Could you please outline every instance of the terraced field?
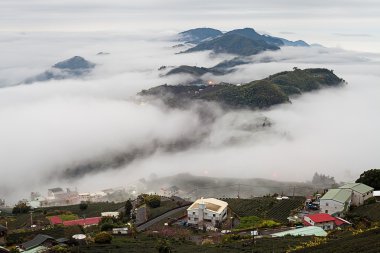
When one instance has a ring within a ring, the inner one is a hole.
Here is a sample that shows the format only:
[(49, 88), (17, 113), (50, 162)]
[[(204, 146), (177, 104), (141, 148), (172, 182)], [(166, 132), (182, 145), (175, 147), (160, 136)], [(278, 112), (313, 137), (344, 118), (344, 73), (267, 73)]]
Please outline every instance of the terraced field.
[(262, 218), (266, 218), (275, 220), (283, 223), (287, 223), (287, 218), (290, 214), (291, 211), (303, 205), (305, 198), (301, 197), (296, 197), (291, 199), (283, 200), (278, 200), (272, 197), (257, 197), (259, 198), (247, 199), (238, 199), (234, 198), (226, 199), (222, 199), (229, 204), (229, 206), (237, 215), (241, 217), (248, 216), (256, 216)]
[(327, 243), (314, 247), (307, 248), (293, 252), (304, 253), (323, 253), (327, 252), (342, 253), (355, 253), (359, 252), (368, 253), (376, 253), (380, 252), (380, 228), (371, 230), (355, 235), (350, 235), (342, 237), (335, 239), (330, 239)]

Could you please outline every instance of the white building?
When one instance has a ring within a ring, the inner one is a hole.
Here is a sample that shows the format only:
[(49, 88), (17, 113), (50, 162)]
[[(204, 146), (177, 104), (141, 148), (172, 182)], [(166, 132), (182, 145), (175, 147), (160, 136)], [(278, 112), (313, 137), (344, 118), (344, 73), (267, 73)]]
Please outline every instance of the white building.
[(202, 198), (197, 200), (187, 209), (188, 221), (189, 224), (199, 224), (204, 221), (211, 222), (213, 226), (221, 222), (227, 218), (227, 209), (228, 203), (214, 198), (208, 198), (206, 199)]
[(351, 197), (352, 191), (349, 189), (330, 189), (327, 193), (320, 198), (320, 212), (322, 213), (326, 213), (331, 215), (342, 216), (344, 212), (348, 211), (351, 204)]
[(120, 215), (120, 213), (118, 212), (102, 212), (101, 215), (101, 217), (110, 217), (118, 219)]
[(380, 202), (380, 191), (375, 191), (374, 190), (373, 195), (376, 199), (376, 202)]
[(371, 187), (361, 183), (348, 183), (338, 188), (343, 189), (348, 189), (352, 191), (351, 201), (351, 205), (355, 206), (359, 206), (364, 204), (364, 201), (371, 197), (373, 197), (373, 194), (374, 188)]

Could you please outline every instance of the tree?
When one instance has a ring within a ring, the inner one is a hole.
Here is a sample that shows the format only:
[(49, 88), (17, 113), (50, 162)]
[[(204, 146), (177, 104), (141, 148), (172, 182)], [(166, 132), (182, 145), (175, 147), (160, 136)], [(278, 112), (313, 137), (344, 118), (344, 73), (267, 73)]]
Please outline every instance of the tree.
[(85, 210), (88, 208), (88, 204), (85, 202), (81, 202), (79, 205), (80, 210), (84, 211)]
[(157, 195), (148, 195), (144, 197), (144, 199), (145, 203), (151, 207), (151, 208), (155, 208), (160, 206), (161, 202), (161, 197)]
[(133, 209), (133, 207), (132, 203), (130, 199), (128, 199), (125, 204), (125, 216), (129, 218), (130, 218), (132, 209)]
[(15, 214), (28, 213), (31, 209), (30, 205), (29, 207), (25, 202), (19, 201), (21, 202), (17, 202), (19, 203), (15, 205), (12, 211), (13, 214)]
[(371, 169), (364, 172), (360, 175), (359, 179), (356, 180), (356, 183), (362, 183), (367, 185), (375, 189), (376, 190), (380, 190), (380, 169)]
[(97, 234), (96, 234), (94, 238), (95, 243), (103, 244), (108, 243), (108, 244), (111, 243), (112, 239), (112, 237), (109, 233), (105, 232), (101, 232)]

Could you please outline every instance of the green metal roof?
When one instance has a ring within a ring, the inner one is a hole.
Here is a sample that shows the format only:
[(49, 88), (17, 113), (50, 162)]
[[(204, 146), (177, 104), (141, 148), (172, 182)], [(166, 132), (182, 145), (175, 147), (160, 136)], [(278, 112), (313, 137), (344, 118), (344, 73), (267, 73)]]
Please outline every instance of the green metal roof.
[(351, 197), (351, 190), (347, 189), (330, 189), (326, 194), (322, 196), (321, 200), (334, 200), (338, 202), (343, 203), (347, 202)]
[(352, 189), (352, 190), (360, 193), (363, 194), (373, 190), (375, 189), (371, 187), (361, 183), (348, 183), (338, 188), (345, 189)]
[(281, 237), (286, 235), (299, 236), (327, 236), (327, 232), (325, 232), (322, 228), (314, 226), (309, 226), (301, 228), (290, 230), (272, 234), (273, 237)]

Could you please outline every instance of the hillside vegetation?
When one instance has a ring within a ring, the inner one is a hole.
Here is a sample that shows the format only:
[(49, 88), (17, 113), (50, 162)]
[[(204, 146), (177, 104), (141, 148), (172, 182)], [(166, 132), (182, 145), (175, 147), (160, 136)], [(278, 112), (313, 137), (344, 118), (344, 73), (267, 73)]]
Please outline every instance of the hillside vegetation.
[(229, 206), (238, 216), (243, 217), (252, 216), (256, 216), (261, 218), (270, 219), (283, 223), (287, 223), (287, 217), (290, 215), (291, 211), (303, 205), (305, 198), (301, 197), (297, 197), (290, 199), (278, 200), (272, 197), (256, 197), (258, 198), (246, 199), (222, 199), (229, 204)]
[(286, 71), (272, 75), (262, 80), (253, 81), (239, 86), (237, 85), (223, 83), (215, 85), (181, 85), (175, 86), (165, 85), (154, 87), (148, 90), (144, 90), (138, 94), (145, 96), (149, 95), (153, 96), (157, 96), (163, 99), (168, 105), (175, 106), (183, 105), (186, 100), (191, 100), (195, 99), (209, 101), (213, 101), (230, 107), (247, 108), (267, 108), (274, 105), (290, 102), (289, 95), (316, 90), (328, 86), (337, 86), (345, 81), (337, 76), (330, 70), (319, 68), (302, 70), (295, 67), (293, 71)]

